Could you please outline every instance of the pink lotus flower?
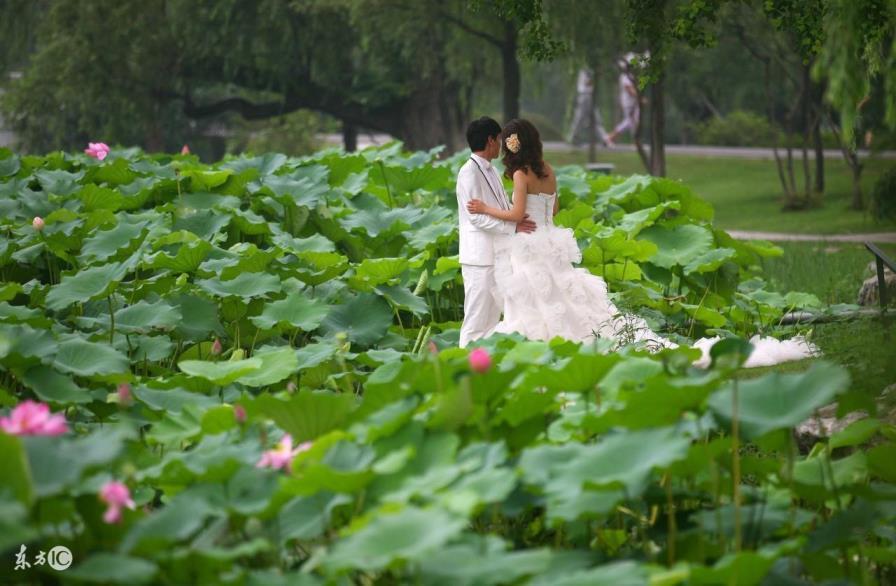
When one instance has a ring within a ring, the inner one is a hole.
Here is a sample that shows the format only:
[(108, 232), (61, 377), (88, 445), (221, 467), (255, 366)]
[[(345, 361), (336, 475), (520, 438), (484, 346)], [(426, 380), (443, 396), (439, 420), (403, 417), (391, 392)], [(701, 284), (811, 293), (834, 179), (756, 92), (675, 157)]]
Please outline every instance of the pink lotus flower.
[(133, 402), (133, 398), (130, 385), (127, 383), (120, 383), (117, 388), (118, 399), (119, 405), (125, 406), (129, 405)]
[(68, 432), (68, 427), (64, 414), (51, 414), (48, 405), (30, 400), (25, 400), (14, 408), (8, 417), (0, 417), (0, 426), (7, 434), (14, 435), (56, 436)]
[(181, 150), (181, 155), (187, 155), (191, 154), (191, 150), (187, 144), (184, 144)]
[(222, 351), (222, 346), (221, 342), (219, 338), (215, 338), (212, 344), (210, 351), (212, 355), (220, 355)]
[(110, 149), (107, 144), (99, 142), (101, 143), (89, 143), (88, 149), (83, 150), (87, 155), (102, 161), (109, 155)]
[(488, 352), (482, 348), (476, 348), (469, 354), (468, 359), (472, 370), (479, 373), (484, 373), (491, 367), (491, 358)]
[(309, 450), (312, 446), (312, 442), (304, 442), (300, 444), (295, 448), (292, 447), (292, 439), (290, 434), (285, 434), (280, 441), (275, 449), (266, 451), (262, 456), (255, 467), (270, 467), (276, 469), (281, 469), (285, 467), (289, 470), (293, 458), (299, 453)]
[(43, 230), (45, 223), (44, 221), (41, 217), (37, 216), (33, 218), (32, 225), (34, 229), (34, 230), (39, 231)]
[(428, 343), (428, 348), (430, 353), (435, 355), (439, 353), (439, 350), (437, 345), (431, 339)]
[(246, 421), (247, 417), (247, 413), (245, 409), (242, 405), (236, 404), (234, 407), (234, 416), (235, 420), (238, 424), (242, 424)]
[(135, 509), (135, 504), (130, 495), (128, 487), (123, 483), (116, 481), (110, 481), (103, 485), (99, 494), (99, 498), (106, 503), (108, 507), (103, 516), (103, 521), (109, 524), (118, 523), (121, 519), (121, 513), (122, 507), (126, 507), (132, 510)]

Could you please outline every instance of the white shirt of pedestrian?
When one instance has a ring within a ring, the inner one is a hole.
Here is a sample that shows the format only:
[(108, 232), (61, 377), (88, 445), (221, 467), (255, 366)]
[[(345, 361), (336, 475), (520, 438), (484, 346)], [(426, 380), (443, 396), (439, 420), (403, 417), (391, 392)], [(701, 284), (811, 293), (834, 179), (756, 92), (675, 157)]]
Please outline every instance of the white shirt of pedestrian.
[(577, 81), (577, 92), (581, 94), (591, 94), (593, 85), (592, 77), (589, 70), (586, 67), (579, 70)]

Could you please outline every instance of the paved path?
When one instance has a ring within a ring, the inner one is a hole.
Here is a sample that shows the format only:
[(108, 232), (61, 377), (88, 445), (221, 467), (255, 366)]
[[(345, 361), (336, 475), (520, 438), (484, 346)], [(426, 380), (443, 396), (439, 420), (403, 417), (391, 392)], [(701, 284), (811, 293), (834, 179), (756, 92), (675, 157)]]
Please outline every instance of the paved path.
[[(666, 154), (700, 156), (711, 158), (734, 158), (764, 160), (774, 160), (774, 154), (772, 148), (707, 146), (699, 145), (665, 145)], [(587, 145), (572, 145), (568, 143), (556, 141), (544, 141), (544, 147), (545, 151), (568, 152), (587, 151)], [(635, 152), (635, 146), (631, 144), (619, 144), (611, 148), (602, 147), (597, 149), (598, 156), (603, 153), (624, 152)], [(841, 151), (837, 149), (827, 149), (823, 151), (825, 159), (839, 159), (843, 156)], [(877, 158), (896, 159), (896, 151), (882, 151), (874, 154)], [(868, 150), (859, 151), (860, 158), (867, 158), (869, 154)], [(801, 151), (794, 150), (794, 158), (802, 160)], [(809, 157), (814, 160), (814, 151), (809, 150)], [(786, 157), (786, 151), (779, 149), (779, 154)], [(649, 152), (649, 146), (644, 148)]]
[(774, 241), (800, 241), (823, 242), (851, 242), (862, 243), (867, 241), (879, 243), (896, 243), (896, 232), (859, 234), (800, 234), (748, 231), (730, 230), (726, 231), (734, 238), (744, 240), (756, 239)]
[[(773, 159), (773, 151), (769, 148), (739, 147), (705, 146), (693, 145), (666, 145), (666, 154), (675, 154), (721, 158), (764, 159)], [(358, 136), (358, 148), (362, 149), (371, 146), (384, 144), (392, 139), (390, 135), (378, 133), (363, 133)], [(544, 141), (544, 149), (557, 152), (568, 152), (587, 151), (587, 145), (572, 145), (568, 143), (559, 141)], [(636, 152), (633, 144), (619, 144), (611, 148), (598, 147), (598, 154), (610, 152)], [(334, 146), (342, 144), (342, 134), (317, 134), (317, 139)], [(826, 149), (824, 153), (825, 158), (838, 159), (842, 157), (841, 151), (836, 149)], [(896, 159), (896, 151), (882, 151), (874, 156), (887, 159)], [(868, 151), (860, 151), (860, 157), (868, 157)], [(795, 157), (801, 159), (800, 152), (794, 151)], [(810, 151), (810, 157), (814, 159), (814, 151)]]

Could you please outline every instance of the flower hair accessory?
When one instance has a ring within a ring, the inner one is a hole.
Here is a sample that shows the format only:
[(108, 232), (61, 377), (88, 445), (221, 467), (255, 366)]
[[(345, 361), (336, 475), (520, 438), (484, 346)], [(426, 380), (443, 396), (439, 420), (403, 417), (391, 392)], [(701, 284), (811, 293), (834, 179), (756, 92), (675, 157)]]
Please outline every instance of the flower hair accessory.
[(505, 144), (507, 149), (512, 153), (516, 153), (520, 150), (521, 144), (518, 137), (516, 133), (515, 133), (508, 136), (505, 140)]

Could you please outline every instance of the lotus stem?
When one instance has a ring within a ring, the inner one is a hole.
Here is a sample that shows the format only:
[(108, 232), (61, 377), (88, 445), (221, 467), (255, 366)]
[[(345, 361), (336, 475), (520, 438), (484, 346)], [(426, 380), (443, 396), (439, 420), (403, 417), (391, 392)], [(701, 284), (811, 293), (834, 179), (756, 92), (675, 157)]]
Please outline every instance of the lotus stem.
[(378, 163), (383, 177), (384, 184), (385, 184), (389, 201), (389, 207), (392, 208), (394, 207), (393, 198), (388, 180), (386, 174), (384, 165), (381, 159)]
[(114, 311), (112, 301), (112, 296), (111, 294), (107, 296), (107, 300), (110, 313), (110, 345), (113, 345), (114, 341), (115, 320), (114, 315)]
[(742, 531), (740, 511), (740, 484), (741, 478), (739, 444), (738, 396), (738, 381), (735, 377), (733, 381), (732, 406), (732, 463), (733, 501), (735, 536), (735, 552), (740, 553), (742, 546)]

